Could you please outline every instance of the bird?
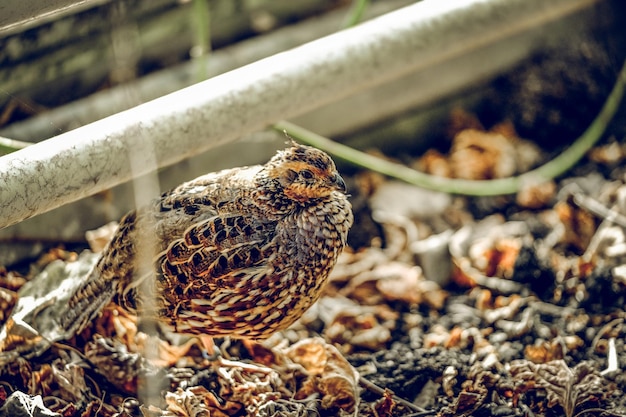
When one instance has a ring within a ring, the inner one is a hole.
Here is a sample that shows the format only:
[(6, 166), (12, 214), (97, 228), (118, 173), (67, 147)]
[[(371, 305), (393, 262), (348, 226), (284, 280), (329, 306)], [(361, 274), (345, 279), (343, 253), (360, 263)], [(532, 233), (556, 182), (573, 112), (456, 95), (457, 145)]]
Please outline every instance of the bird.
[[(292, 325), (321, 295), (339, 255), (347, 244), (347, 236), (353, 222), (353, 215), (344, 181), (330, 156), (317, 148), (299, 144), (292, 140), (289, 146), (277, 152), (266, 164), (228, 169), (201, 176), (164, 193), (146, 206), (130, 212), (122, 218), (114, 235), (85, 281), (69, 300), (67, 312), (58, 320), (69, 335), (83, 330), (114, 297), (123, 310), (150, 317), (172, 332), (200, 336), (261, 340)], [(156, 254), (147, 273), (139, 268), (140, 248), (139, 243), (141, 238), (148, 239)], [(144, 288), (155, 295), (154, 302), (146, 303)]]

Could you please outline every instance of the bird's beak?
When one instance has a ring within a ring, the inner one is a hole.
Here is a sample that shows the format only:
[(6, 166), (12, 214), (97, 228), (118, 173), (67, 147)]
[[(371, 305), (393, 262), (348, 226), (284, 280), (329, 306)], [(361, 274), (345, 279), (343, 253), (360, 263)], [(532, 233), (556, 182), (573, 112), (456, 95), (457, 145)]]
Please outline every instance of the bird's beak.
[(344, 193), (347, 192), (347, 188), (345, 183), (342, 177), (337, 173), (335, 173), (333, 177), (331, 179), (332, 186)]

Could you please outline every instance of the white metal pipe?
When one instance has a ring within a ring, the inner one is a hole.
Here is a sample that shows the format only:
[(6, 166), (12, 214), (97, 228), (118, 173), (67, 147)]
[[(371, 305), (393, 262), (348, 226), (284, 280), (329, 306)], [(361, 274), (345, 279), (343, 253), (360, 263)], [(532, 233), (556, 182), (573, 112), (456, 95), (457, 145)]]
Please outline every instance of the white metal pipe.
[[(75, 128), (111, 115), (139, 104), (129, 102), (127, 98), (128, 89), (135, 92), (142, 103), (186, 87), (198, 81), (198, 65), (206, 65), (208, 74), (212, 77), (336, 32), (345, 19), (346, 9), (341, 7), (318, 18), (302, 21), (295, 25), (290, 25), (211, 52), (207, 57), (203, 57), (161, 70), (133, 81), (106, 89), (69, 103), (46, 111), (24, 120), (0, 127), (0, 136), (32, 142), (37, 142), (62, 133), (70, 126)], [(375, 2), (367, 10), (366, 16), (370, 18), (379, 16), (414, 2), (414, 0), (387, 0), (383, 2)]]
[[(134, 149), (153, 149), (158, 166), (165, 166), (262, 128), (275, 121), (296, 116), (317, 107), (453, 57), (508, 35), (513, 35), (593, 4), (599, 0), (446, 0), (425, 0), (355, 27), (232, 71), (53, 138), (0, 158), (0, 228), (103, 190), (155, 169), (147, 151), (140, 170), (131, 170), (129, 153)], [(133, 166), (144, 156), (134, 154)]]

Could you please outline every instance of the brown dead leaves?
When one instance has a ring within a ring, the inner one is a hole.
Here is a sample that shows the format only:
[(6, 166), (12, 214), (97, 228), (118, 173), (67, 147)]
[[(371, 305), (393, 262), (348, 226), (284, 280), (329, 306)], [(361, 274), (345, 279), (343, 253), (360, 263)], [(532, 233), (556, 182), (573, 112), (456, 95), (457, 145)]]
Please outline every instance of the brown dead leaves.
[[(306, 409), (321, 409), (334, 414), (342, 410), (351, 414), (358, 405), (359, 394), (358, 387), (358, 374), (336, 348), (319, 338), (303, 340), (291, 346), (269, 348), (258, 345), (251, 345), (252, 354), (261, 356), (261, 360), (268, 365), (263, 365), (220, 358), (210, 364), (210, 369), (203, 371), (207, 375), (211, 375), (213, 389), (209, 390), (203, 385), (187, 386), (183, 384), (166, 396), (167, 412), (177, 416), (191, 417), (208, 415), (223, 417), (240, 414), (244, 408), (248, 415), (275, 415), (280, 412), (293, 412), (295, 416)], [(310, 405), (311, 401), (319, 405)]]
[(314, 338), (301, 341), (285, 350), (285, 354), (293, 363), (301, 365), (306, 370), (308, 375), (302, 387), (295, 395), (295, 399), (302, 399), (317, 393), (321, 393), (321, 404), (323, 409), (338, 408), (351, 413), (357, 404), (359, 395), (358, 388), (359, 375), (336, 348), (320, 338)]
[(607, 397), (614, 388), (604, 380), (591, 363), (581, 362), (571, 368), (562, 360), (556, 360), (541, 364), (537, 364), (527, 361), (514, 361), (511, 365), (510, 371), (516, 382), (516, 392), (520, 393), (538, 389), (545, 391), (547, 396), (547, 407), (552, 408), (558, 405), (563, 408), (565, 416), (573, 417), (578, 409), (590, 403), (596, 404)]

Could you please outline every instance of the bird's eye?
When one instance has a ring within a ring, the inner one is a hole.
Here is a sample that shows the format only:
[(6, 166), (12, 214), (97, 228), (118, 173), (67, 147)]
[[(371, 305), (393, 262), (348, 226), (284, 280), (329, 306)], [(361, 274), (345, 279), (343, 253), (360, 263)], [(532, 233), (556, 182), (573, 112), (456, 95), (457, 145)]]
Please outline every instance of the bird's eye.
[(300, 171), (301, 176), (305, 179), (312, 179), (313, 177), (313, 173), (309, 170), (305, 170), (307, 169)]

